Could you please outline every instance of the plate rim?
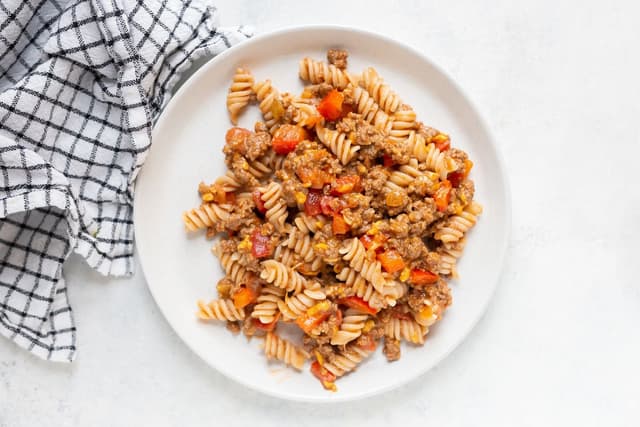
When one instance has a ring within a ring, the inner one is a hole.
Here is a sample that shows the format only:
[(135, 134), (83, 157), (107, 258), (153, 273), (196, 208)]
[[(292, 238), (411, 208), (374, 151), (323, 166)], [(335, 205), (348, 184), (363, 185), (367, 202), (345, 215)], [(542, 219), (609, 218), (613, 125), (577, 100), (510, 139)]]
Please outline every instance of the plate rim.
[[(496, 255), (499, 261), (498, 268), (487, 298), (476, 316), (469, 323), (458, 342), (451, 346), (438, 357), (431, 366), (418, 370), (414, 376), (369, 391), (341, 397), (339, 393), (331, 393), (324, 397), (299, 396), (271, 388), (265, 387), (246, 381), (230, 372), (224, 371), (211, 364), (203, 354), (189, 343), (168, 319), (167, 315), (147, 277), (143, 259), (141, 246), (145, 246), (134, 236), (134, 244), (146, 285), (156, 305), (171, 328), (187, 348), (195, 354), (208, 366), (224, 377), (252, 390), (283, 400), (310, 403), (327, 404), (356, 401), (383, 394), (419, 380), (431, 370), (437, 366), (463, 343), (484, 316), (494, 298), (497, 288), (503, 277), (506, 255), (512, 231), (512, 205), (511, 188), (503, 155), (483, 113), (469, 95), (448, 72), (422, 52), (412, 45), (395, 39), (389, 36), (355, 26), (328, 24), (313, 24), (288, 26), (258, 34), (231, 47), (206, 61), (182, 83), (162, 110), (154, 124), (152, 132), (152, 142), (160, 123), (164, 121), (175, 104), (176, 100), (217, 63), (223, 61), (239, 47), (248, 46), (270, 38), (292, 33), (311, 31), (335, 31), (352, 32), (368, 38), (377, 39), (399, 46), (426, 62), (445, 78), (450, 85), (457, 91), (476, 116), (479, 125), (486, 134), (489, 145), (493, 150), (498, 167), (498, 172), (504, 187), (505, 216), (503, 219), (505, 232)], [(138, 197), (134, 196), (133, 226), (135, 234), (136, 224), (143, 222), (138, 216)], [(144, 164), (136, 178), (136, 184), (140, 176), (144, 174)]]

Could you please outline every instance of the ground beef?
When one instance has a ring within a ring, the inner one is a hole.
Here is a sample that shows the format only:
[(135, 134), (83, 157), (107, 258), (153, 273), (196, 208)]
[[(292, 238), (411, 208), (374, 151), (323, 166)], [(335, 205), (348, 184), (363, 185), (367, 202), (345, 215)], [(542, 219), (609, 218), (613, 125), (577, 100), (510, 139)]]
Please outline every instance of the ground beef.
[(400, 345), (400, 341), (396, 339), (388, 337), (385, 337), (384, 340), (383, 354), (384, 354), (389, 362), (399, 360), (401, 355)]
[(367, 146), (371, 145), (378, 147), (385, 144), (385, 139), (383, 133), (370, 124), (365, 121), (358, 115), (351, 113), (350, 116), (355, 118), (357, 116), (356, 124), (355, 133), (356, 131), (355, 140), (355, 144), (362, 146)]
[(434, 195), (437, 188), (437, 184), (426, 175), (421, 175), (411, 182), (407, 188), (408, 194), (416, 195), (422, 198), (426, 197), (430, 197)]
[(329, 49), (327, 52), (327, 59), (329, 63), (335, 66), (340, 69), (345, 69), (347, 66), (348, 52), (342, 49)]
[(350, 114), (350, 115), (346, 117), (342, 120), (336, 124), (336, 130), (340, 132), (348, 135), (352, 132), (356, 132), (357, 126), (357, 117), (355, 117)]
[(425, 304), (426, 294), (424, 288), (410, 288), (407, 294), (406, 299), (407, 303), (411, 310), (415, 312), (420, 312), (423, 308)]
[(246, 144), (244, 154), (249, 160), (253, 161), (264, 155), (271, 147), (271, 135), (267, 132), (259, 132), (257, 133), (252, 133), (246, 140)]
[(391, 217), (395, 216), (405, 211), (406, 207), (412, 202), (407, 192), (403, 191), (393, 190), (383, 192), (384, 198), (384, 207), (386, 208), (387, 214)]
[(429, 251), (420, 237), (416, 236), (412, 236), (405, 239), (399, 239), (393, 238), (388, 240), (388, 245), (394, 248), (399, 252), (403, 259), (407, 262), (426, 257)]
[(241, 324), (240, 326), (239, 322), (233, 322), (227, 321), (226, 325), (226, 329), (235, 334), (239, 333), (241, 329)]
[(374, 197), (380, 194), (390, 174), (389, 170), (383, 166), (377, 165), (367, 171), (366, 177), (362, 180), (362, 184), (365, 195), (370, 197)]
[(437, 210), (433, 199), (427, 198), (428, 199), (417, 200), (410, 203), (407, 207), (405, 211), (407, 214), (409, 221), (409, 234), (419, 236), (424, 236), (429, 226), (434, 220), (434, 216)]
[(254, 211), (255, 204), (252, 199), (244, 198), (237, 201), (233, 206), (232, 210), (226, 223), (226, 229), (237, 231), (243, 227), (254, 226), (260, 223), (260, 221)]
[(424, 125), (423, 123), (418, 121), (417, 124), (417, 133), (423, 137), (427, 142), (431, 140), (434, 136), (440, 133), (437, 129)]
[(391, 235), (399, 239), (402, 239), (408, 237), (409, 229), (409, 223), (408, 216), (404, 213), (390, 219), (389, 224), (389, 231)]
[(249, 162), (245, 157), (238, 153), (233, 152), (227, 155), (225, 162), (230, 170), (234, 173), (237, 180), (241, 185), (245, 185), (249, 187), (254, 187), (259, 186), (259, 182), (257, 180), (249, 171)]
[(426, 296), (432, 303), (436, 305), (443, 310), (447, 307), (451, 305), (452, 301), (451, 289), (449, 287), (446, 281), (440, 278), (437, 283), (432, 285), (426, 286), (425, 289)]
[(253, 320), (254, 319), (248, 316), (244, 319), (244, 320), (242, 324), (242, 330), (245, 336), (249, 338), (254, 337), (252, 336), (256, 335), (257, 329)]
[[(475, 191), (474, 182), (471, 180), (466, 180), (459, 184), (459, 188), (452, 189), (451, 198), (452, 201), (448, 207), (449, 209), (452, 205), (455, 209), (458, 205), (463, 207), (469, 204), (473, 199)], [(448, 209), (447, 213), (455, 213), (455, 210), (450, 212)]]
[(377, 150), (381, 155), (383, 154), (388, 156), (392, 159), (395, 164), (402, 165), (409, 163), (410, 156), (403, 145), (394, 141), (383, 138), (375, 141), (375, 146)]
[(435, 251), (429, 251), (424, 256), (420, 258), (416, 258), (409, 263), (410, 268), (416, 268), (430, 271), (435, 272), (439, 271), (440, 259), (440, 255)]
[(333, 91), (333, 86), (326, 83), (319, 83), (321, 84), (309, 85), (305, 87), (305, 91), (309, 93), (312, 97), (317, 98), (324, 98), (332, 89)]

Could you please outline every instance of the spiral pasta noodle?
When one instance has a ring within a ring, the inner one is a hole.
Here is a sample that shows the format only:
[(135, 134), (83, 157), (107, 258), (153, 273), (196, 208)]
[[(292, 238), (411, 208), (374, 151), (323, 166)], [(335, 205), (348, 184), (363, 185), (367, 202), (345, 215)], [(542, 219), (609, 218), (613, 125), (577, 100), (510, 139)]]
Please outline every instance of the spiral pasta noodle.
[(231, 121), (233, 124), (237, 124), (237, 119), (239, 114), (249, 103), (252, 93), (252, 89), (254, 82), (253, 76), (249, 70), (242, 68), (238, 68), (235, 73), (227, 97), (227, 108), (229, 112)]
[(315, 84), (326, 83), (338, 89), (344, 89), (349, 82), (348, 74), (333, 65), (311, 59), (307, 57), (301, 60), (299, 64), (299, 75), (302, 80)]
[(385, 113), (365, 89), (358, 86), (352, 86), (349, 88), (354, 99), (357, 113), (361, 114), (366, 122), (373, 124), (373, 126), (387, 134), (390, 133), (394, 124), (394, 120), (389, 115)]
[(389, 322), (385, 326), (385, 335), (398, 340), (403, 340), (420, 345), (424, 344), (425, 335), (429, 329), (421, 325), (414, 320), (408, 319), (391, 318)]
[(407, 139), (411, 132), (415, 130), (417, 124), (416, 121), (416, 113), (409, 106), (404, 106), (404, 109), (399, 110), (393, 115), (391, 128), (389, 132), (389, 138), (394, 141), (401, 142)]
[(456, 269), (457, 261), (462, 255), (463, 250), (467, 240), (463, 237), (456, 242), (449, 243), (445, 243), (442, 247), (437, 250), (440, 255), (440, 261), (438, 273), (442, 275), (449, 276), (455, 278), (459, 277)]
[(385, 188), (391, 191), (401, 191), (412, 183), (416, 181), (417, 178), (424, 177), (432, 181), (437, 181), (438, 177), (439, 176), (419, 170), (418, 160), (414, 158), (415, 159), (410, 159), (409, 163), (405, 165), (401, 165), (398, 169), (392, 172), (385, 184)]
[(398, 109), (401, 104), (401, 100), (396, 93), (392, 91), (388, 85), (384, 83), (383, 79), (378, 74), (374, 68), (370, 67), (362, 74), (362, 83), (364, 87), (382, 109), (388, 114), (394, 113)]
[(285, 365), (294, 367), (296, 369), (301, 370), (303, 367), (308, 355), (304, 350), (296, 346), (291, 342), (280, 337), (273, 332), (269, 332), (266, 336), (264, 346), (264, 351), (267, 359), (274, 359), (283, 362)]
[(283, 114), (278, 112), (278, 104), (281, 108), (282, 106), (279, 93), (273, 86), (270, 80), (266, 80), (266, 81), (255, 83), (253, 87), (253, 90), (259, 103), (259, 107), (264, 119), (266, 126), (272, 131), (280, 121), (278, 114)]
[(482, 206), (473, 200), (469, 205), (466, 206), (462, 212), (447, 219), (438, 229), (434, 234), (434, 238), (445, 243), (455, 242), (461, 239), (467, 231), (473, 227), (477, 221), (477, 216), (482, 213)]
[(215, 224), (224, 222), (229, 218), (229, 206), (223, 205), (219, 205), (215, 203), (205, 203), (199, 207), (183, 213), (183, 221), (187, 230), (192, 231), (214, 226)]
[(296, 271), (277, 261), (273, 260), (266, 260), (261, 263), (263, 269), (260, 275), (261, 278), (277, 287), (284, 289), (288, 292), (300, 293), (307, 283), (307, 280)]
[(361, 274), (364, 278), (370, 282), (377, 291), (384, 294), (386, 282), (381, 270), (381, 265), (379, 261), (368, 261), (365, 248), (358, 238), (352, 238), (339, 252), (342, 254), (345, 261), (349, 262), (349, 266)]
[(299, 316), (305, 312), (311, 307), (322, 300), (326, 299), (326, 295), (322, 290), (322, 288), (319, 283), (315, 282), (310, 285), (301, 292), (291, 297), (285, 299), (278, 302), (279, 309), (285, 320), (294, 320)]
[(344, 267), (336, 276), (337, 279), (343, 281), (346, 285), (350, 287), (355, 295), (361, 298), (373, 308), (378, 309), (384, 308), (387, 304), (386, 297), (375, 289), (371, 283), (370, 283), (361, 275), (355, 270), (349, 267)]
[(348, 309), (345, 313), (340, 327), (331, 339), (331, 345), (345, 345), (354, 340), (360, 336), (367, 320), (369, 316), (353, 309)]
[(282, 186), (276, 182), (272, 182), (263, 190), (261, 197), (262, 200), (266, 209), (266, 217), (269, 222), (275, 226), (277, 230), (281, 231), (285, 230), (285, 222), (288, 214), (286, 204), (282, 199)]
[(328, 147), (331, 151), (340, 161), (345, 166), (353, 157), (360, 147), (356, 146), (352, 146), (352, 142), (347, 135), (338, 131), (325, 128), (321, 126), (316, 126), (316, 132), (319, 139), (324, 145)]
[(327, 219), (323, 215), (319, 215), (312, 218), (307, 215), (303, 212), (301, 212), (295, 217), (294, 222), (295, 226), (303, 233), (314, 233), (324, 226), (327, 222)]
[(251, 317), (258, 319), (264, 324), (268, 324), (272, 322), (276, 319), (279, 312), (278, 304), (281, 302), (285, 294), (285, 290), (274, 286), (268, 286), (263, 288), (260, 296), (258, 296), (255, 307), (251, 313)]
[(248, 273), (246, 269), (237, 259), (233, 254), (229, 253), (219, 254), (216, 247), (214, 247), (213, 253), (219, 256), (220, 262), (227, 275), (233, 282), (238, 284), (244, 282)]
[(340, 377), (356, 369), (359, 364), (371, 354), (371, 351), (359, 347), (355, 345), (351, 345), (336, 355), (332, 362), (327, 362), (324, 364), (324, 368), (335, 375), (336, 377)]
[(198, 301), (198, 309), (197, 316), (202, 320), (216, 320), (237, 321), (244, 320), (245, 316), (244, 309), (240, 309), (236, 308), (231, 300), (225, 299), (213, 300), (208, 303), (202, 301)]

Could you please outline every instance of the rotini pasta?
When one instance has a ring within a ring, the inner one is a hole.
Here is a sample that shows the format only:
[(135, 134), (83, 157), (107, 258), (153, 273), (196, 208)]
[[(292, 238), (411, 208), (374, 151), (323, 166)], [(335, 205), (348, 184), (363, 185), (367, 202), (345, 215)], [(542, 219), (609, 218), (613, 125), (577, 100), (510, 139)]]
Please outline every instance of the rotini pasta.
[(278, 306), (285, 294), (285, 290), (274, 286), (268, 286), (263, 288), (261, 294), (257, 298), (255, 307), (251, 313), (251, 317), (258, 319), (264, 324), (268, 324), (274, 321), (279, 314), (279, 310)]
[(266, 336), (264, 346), (264, 351), (267, 359), (274, 359), (282, 362), (299, 370), (303, 368), (305, 360), (308, 359), (308, 354), (302, 349), (296, 346), (291, 342), (280, 337), (273, 332), (269, 332)]
[(249, 70), (242, 68), (238, 68), (235, 73), (227, 97), (227, 108), (230, 115), (230, 119), (233, 124), (237, 124), (237, 119), (239, 114), (249, 103), (252, 93), (252, 87), (254, 83), (254, 79), (253, 76)]
[(461, 239), (468, 230), (474, 226), (477, 221), (477, 216), (482, 213), (482, 206), (473, 200), (460, 214), (454, 215), (442, 223), (434, 234), (434, 238), (445, 243), (455, 242)]
[(263, 269), (260, 275), (261, 278), (277, 287), (284, 289), (288, 292), (300, 293), (307, 282), (305, 278), (296, 271), (275, 260), (267, 260), (262, 262)]
[[(347, 71), (347, 52), (334, 48), (327, 56), (329, 63), (305, 57), (299, 64), (299, 78), (310, 83), (300, 95), (276, 90), (269, 79), (256, 82), (246, 69), (237, 69), (226, 103), (233, 123), (246, 105), (257, 104), (263, 119), (251, 130), (234, 127), (226, 133), (223, 152), (228, 170), (212, 184), (199, 184), (200, 205), (182, 214), (187, 231), (206, 229), (206, 237), (221, 235), (213, 249), (226, 274), (217, 284), (218, 299), (197, 302), (197, 318), (229, 322), (232, 329), (240, 328), (248, 336), (264, 337), (264, 355), (301, 371), (307, 359), (312, 359), (311, 371), (327, 389), (335, 389), (334, 380), (352, 371), (373, 352), (379, 339), (385, 338), (384, 354), (389, 361), (400, 358), (400, 341), (423, 345), (428, 330), (441, 319), (453, 299), (445, 278), (457, 277), (456, 264), (467, 240), (467, 233), (476, 223), (482, 208), (474, 199), (474, 186), (468, 175), (473, 164), (462, 150), (452, 147), (449, 136), (418, 121), (417, 111), (405, 104), (372, 67), (357, 75)], [(304, 346), (282, 339), (275, 331), (294, 327), (304, 332)]]
[(424, 339), (425, 335), (428, 331), (427, 327), (420, 325), (416, 320), (393, 318), (393, 316), (385, 326), (385, 335), (398, 340), (404, 340), (414, 344), (418, 344), (420, 345), (424, 344)]
[(326, 299), (326, 296), (322, 289), (322, 287), (318, 282), (314, 282), (301, 292), (289, 298), (286, 298), (278, 302), (278, 306), (285, 320), (294, 320), (304, 313), (316, 303)]
[(397, 94), (394, 93), (378, 74), (374, 68), (370, 67), (362, 74), (362, 83), (364, 87), (382, 109), (389, 114), (393, 113), (398, 109), (401, 104), (401, 101)]
[(369, 316), (354, 309), (349, 309), (345, 311), (343, 320), (338, 331), (332, 336), (331, 341), (331, 345), (345, 345), (354, 340), (360, 336), (367, 320)]
[(324, 364), (324, 368), (335, 375), (336, 377), (340, 377), (356, 369), (359, 364), (371, 354), (371, 351), (361, 348), (356, 345), (350, 345), (344, 350), (337, 354), (332, 362), (328, 362)]
[(203, 320), (215, 320), (238, 321), (245, 319), (245, 313), (243, 309), (236, 308), (231, 300), (222, 299), (220, 300), (215, 300), (205, 303), (202, 301), (198, 301), (198, 317)]
[(271, 80), (265, 80), (267, 81), (255, 83), (252, 90), (255, 92), (266, 126), (272, 131), (274, 130), (280, 119), (283, 114), (283, 109), (279, 93), (272, 85)]
[(316, 133), (320, 141), (329, 148), (334, 155), (338, 158), (343, 165), (346, 165), (353, 157), (360, 147), (352, 146), (352, 142), (350, 138), (343, 133), (317, 125), (316, 128)]
[(307, 57), (301, 60), (299, 66), (299, 75), (302, 80), (315, 84), (322, 83), (326, 83), (333, 86), (338, 89), (344, 89), (349, 82), (349, 77), (345, 72), (332, 65), (317, 61)]
[(205, 203), (199, 207), (183, 213), (183, 221), (187, 230), (194, 231), (208, 227), (211, 227), (218, 223), (222, 223), (228, 219), (230, 207), (223, 205), (219, 205), (215, 203)]

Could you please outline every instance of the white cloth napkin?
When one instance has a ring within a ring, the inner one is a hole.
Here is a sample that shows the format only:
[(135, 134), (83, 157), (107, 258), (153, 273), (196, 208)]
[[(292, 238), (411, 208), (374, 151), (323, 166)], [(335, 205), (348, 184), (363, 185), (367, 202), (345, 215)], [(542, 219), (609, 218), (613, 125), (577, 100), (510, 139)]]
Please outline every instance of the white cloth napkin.
[(135, 179), (150, 147), (152, 124), (169, 98), (180, 73), (189, 67), (196, 58), (204, 54), (215, 55), (251, 35), (246, 27), (219, 28), (215, 22), (215, 9), (198, 1), (164, 0), (9, 0), (0, 3), (0, 166), (0, 333), (39, 357), (57, 361), (72, 361), (76, 353), (76, 330), (62, 273), (63, 263), (72, 251), (84, 257), (90, 266), (105, 275), (127, 275), (133, 272), (133, 239), (132, 206)]

